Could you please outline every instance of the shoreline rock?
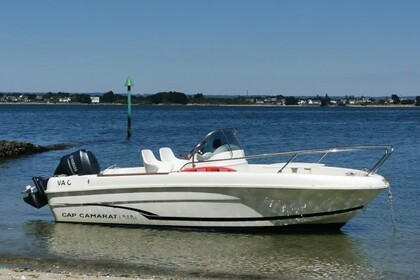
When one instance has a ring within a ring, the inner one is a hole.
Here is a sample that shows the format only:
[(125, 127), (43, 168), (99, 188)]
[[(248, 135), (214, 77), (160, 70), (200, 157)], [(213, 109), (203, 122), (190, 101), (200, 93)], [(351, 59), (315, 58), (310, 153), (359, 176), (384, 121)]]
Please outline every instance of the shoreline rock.
[(67, 148), (72, 145), (66, 144), (58, 144), (47, 146), (42, 146), (26, 142), (0, 140), (0, 160), (12, 159), (17, 158), (21, 156), (29, 155), (55, 150), (62, 150)]

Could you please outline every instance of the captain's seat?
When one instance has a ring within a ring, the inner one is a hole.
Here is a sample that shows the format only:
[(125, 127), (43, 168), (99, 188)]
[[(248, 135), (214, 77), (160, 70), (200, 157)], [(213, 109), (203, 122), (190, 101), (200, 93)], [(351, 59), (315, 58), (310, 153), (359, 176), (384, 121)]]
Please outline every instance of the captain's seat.
[(180, 159), (176, 157), (171, 149), (172, 148), (166, 147), (162, 147), (164, 148), (160, 148), (159, 153), (160, 153), (160, 157), (163, 162), (167, 162), (173, 164), (173, 171), (179, 171), (185, 164), (189, 162), (189, 161), (184, 159)]
[(170, 162), (166, 162), (160, 161), (155, 157), (152, 151), (148, 149), (141, 150), (144, 166), (147, 174), (148, 173), (167, 173), (171, 172), (174, 166), (174, 164)]

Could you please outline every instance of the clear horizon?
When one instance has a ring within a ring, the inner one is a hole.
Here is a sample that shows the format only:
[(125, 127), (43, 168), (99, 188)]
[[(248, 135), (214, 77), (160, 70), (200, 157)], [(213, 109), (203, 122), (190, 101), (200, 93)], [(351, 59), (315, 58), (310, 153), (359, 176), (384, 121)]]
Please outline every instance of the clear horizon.
[(0, 92), (56, 92), (83, 93), (106, 92), (125, 93), (124, 81), (130, 76), (134, 81), (133, 93), (138, 94), (151, 94), (161, 91), (177, 91), (192, 95), (199, 93), (206, 95), (248, 95), (321, 96), (389, 96), (396, 94), (403, 97), (420, 95), (420, 19), (420, 1), (410, 0), (395, 1), (363, 0), (345, 1), (323, 0), (318, 1), (288, 0), (281, 1), (271, 0), (260, 1), (252, 0), (211, 1), (191, 0), (124, 1), (96, 0), (53, 1), (7, 0), (0, 3), (0, 63)]

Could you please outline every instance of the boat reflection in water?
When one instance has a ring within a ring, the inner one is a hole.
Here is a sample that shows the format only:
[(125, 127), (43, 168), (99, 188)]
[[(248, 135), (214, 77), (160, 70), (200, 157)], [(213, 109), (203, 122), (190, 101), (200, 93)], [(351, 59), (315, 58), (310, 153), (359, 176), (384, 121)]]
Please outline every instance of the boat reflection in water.
[(311, 279), (378, 279), (378, 273), (369, 263), (366, 255), (358, 244), (358, 240), (342, 233), (328, 234), (236, 234), (216, 232), (165, 230), (158, 229), (113, 227), (94, 225), (34, 222), (26, 224), (26, 231), (30, 240), (35, 239), (34, 246), (47, 251), (45, 257), (79, 262), (90, 261), (106, 264), (111, 263), (135, 268), (144, 269), (156, 274), (183, 275), (187, 276), (196, 275), (216, 275), (223, 278), (252, 277)]

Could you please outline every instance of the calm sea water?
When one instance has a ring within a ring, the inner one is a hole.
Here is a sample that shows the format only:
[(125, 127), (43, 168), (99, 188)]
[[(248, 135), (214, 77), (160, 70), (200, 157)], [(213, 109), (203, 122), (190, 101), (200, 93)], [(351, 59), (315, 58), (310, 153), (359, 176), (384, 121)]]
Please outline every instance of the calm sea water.
[[(73, 147), (63, 151), (56, 151), (0, 162), (0, 255), (10, 256), (83, 261), (87, 260), (156, 269), (170, 275), (182, 272), (193, 275), (213, 275), (309, 279), (420, 279), (420, 207), (418, 201), (420, 190), (420, 108), (299, 108), (265, 107), (146, 106), (132, 107), (132, 140), (126, 140), (126, 107), (119, 106), (0, 105), (0, 139), (26, 141), (43, 145), (70, 143)], [(384, 144), (394, 146), (395, 152), (378, 172), (391, 180), (393, 193), (392, 212), (385, 190), (364, 211), (342, 228), (341, 233), (327, 234), (241, 234), (111, 227), (54, 223), (52, 215), (47, 207), (37, 210), (23, 202), (20, 193), (35, 175), (51, 176), (61, 156), (76, 149), (85, 148), (94, 152), (103, 168), (114, 164), (121, 167), (141, 164), (140, 149), (149, 148), (157, 152), (159, 147), (170, 146), (177, 154), (188, 152), (196, 142), (212, 129), (236, 127), (248, 154), (336, 146)], [(394, 217), (396, 231), (394, 231), (391, 213)]]

